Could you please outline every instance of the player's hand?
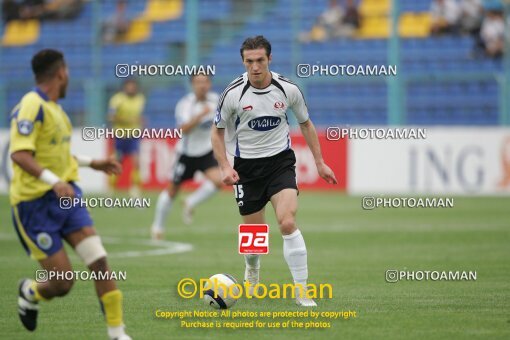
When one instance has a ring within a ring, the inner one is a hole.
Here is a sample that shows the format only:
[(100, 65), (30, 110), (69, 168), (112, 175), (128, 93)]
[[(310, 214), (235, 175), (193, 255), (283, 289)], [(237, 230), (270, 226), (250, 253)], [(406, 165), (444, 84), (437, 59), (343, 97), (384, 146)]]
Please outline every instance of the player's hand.
[(226, 185), (233, 185), (239, 181), (239, 177), (238, 173), (231, 167), (230, 166), (222, 168), (221, 167), (221, 172), (222, 182)]
[(112, 157), (109, 158), (100, 160), (93, 160), (90, 166), (92, 168), (96, 170), (105, 172), (106, 174), (110, 175), (112, 174), (117, 175), (121, 173), (122, 167), (120, 163)]
[(73, 198), (75, 195), (74, 189), (70, 184), (66, 182), (60, 181), (54, 185), (52, 189), (56, 194), (58, 198), (64, 197), (68, 197)]
[(322, 163), (317, 164), (317, 169), (320, 176), (322, 178), (328, 183), (331, 184), (336, 184), (338, 183), (334, 173), (329, 166), (322, 162)]

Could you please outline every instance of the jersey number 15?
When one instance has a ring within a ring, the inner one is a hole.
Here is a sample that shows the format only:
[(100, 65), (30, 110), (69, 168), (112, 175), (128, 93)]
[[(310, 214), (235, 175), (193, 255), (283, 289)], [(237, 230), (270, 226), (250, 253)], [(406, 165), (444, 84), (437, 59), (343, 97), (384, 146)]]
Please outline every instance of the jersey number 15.
[(236, 198), (240, 199), (244, 197), (243, 185), (234, 185), (235, 198)]

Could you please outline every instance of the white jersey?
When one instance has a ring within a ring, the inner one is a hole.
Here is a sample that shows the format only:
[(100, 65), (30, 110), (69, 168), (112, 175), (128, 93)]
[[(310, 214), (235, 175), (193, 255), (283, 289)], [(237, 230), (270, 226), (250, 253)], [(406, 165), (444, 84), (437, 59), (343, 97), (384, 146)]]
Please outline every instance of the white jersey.
[(216, 128), (226, 128), (225, 141), (227, 150), (231, 155), (242, 158), (252, 159), (272, 156), (291, 148), (287, 111), (290, 107), (295, 115), (298, 123), (303, 123), (310, 119), (303, 95), (297, 85), (275, 72), (271, 72), (272, 76), (271, 84), (263, 89), (254, 88), (249, 82), (247, 73), (234, 80), (225, 90), (220, 98), (215, 119)]
[(183, 138), (178, 141), (176, 148), (177, 153), (192, 157), (200, 157), (212, 151), (211, 138), (211, 128), (214, 117), (214, 109), (217, 105), (219, 97), (216, 93), (209, 92), (206, 97), (206, 101), (197, 101), (195, 94), (191, 93), (182, 98), (176, 105), (175, 114), (177, 126), (181, 126), (188, 122), (203, 111), (206, 104), (210, 109), (210, 113), (203, 118), (201, 122), (186, 134), (183, 134)]

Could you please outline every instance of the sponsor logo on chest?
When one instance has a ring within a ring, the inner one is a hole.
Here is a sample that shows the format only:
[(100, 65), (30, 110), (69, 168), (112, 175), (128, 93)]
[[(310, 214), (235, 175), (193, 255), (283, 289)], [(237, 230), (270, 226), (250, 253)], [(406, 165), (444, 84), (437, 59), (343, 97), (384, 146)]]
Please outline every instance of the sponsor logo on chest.
[(281, 121), (281, 117), (267, 116), (261, 116), (263, 117), (258, 117), (253, 119), (248, 122), (248, 125), (251, 129), (259, 131), (266, 131), (271, 130), (275, 128), (279, 125)]

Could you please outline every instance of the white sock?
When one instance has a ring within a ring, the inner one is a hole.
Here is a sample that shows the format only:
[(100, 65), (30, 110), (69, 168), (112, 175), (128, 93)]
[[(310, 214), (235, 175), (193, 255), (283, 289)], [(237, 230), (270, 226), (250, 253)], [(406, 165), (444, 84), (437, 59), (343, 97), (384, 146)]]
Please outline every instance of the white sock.
[[(305, 243), (302, 235), (299, 229), (295, 231), (295, 232), (289, 235), (283, 235), (283, 251), (285, 259), (288, 265), (293, 278), (295, 284), (301, 284), (305, 290), (308, 277), (307, 258), (307, 251)], [(298, 291), (296, 288), (296, 292)]]
[(107, 328), (108, 335), (110, 338), (111, 339), (115, 339), (123, 335), (125, 335), (125, 327), (124, 325), (120, 325), (115, 327), (109, 326)]
[(154, 220), (152, 227), (152, 231), (164, 231), (164, 223), (172, 204), (172, 201), (167, 190), (163, 190), (160, 194), (158, 198), (156, 208)]
[(218, 190), (214, 183), (209, 180), (206, 180), (195, 192), (189, 196), (188, 196), (186, 200), (186, 204), (189, 208), (193, 209), (196, 206), (209, 198), (217, 192)]
[(32, 286), (33, 280), (27, 280), (22, 286), (21, 290), (26, 299), (32, 302), (36, 302), (35, 298), (35, 294), (33, 290), (32, 291)]
[(248, 268), (259, 269), (260, 267), (260, 255), (250, 254), (248, 254), (244, 256), (245, 260), (245, 263)]

